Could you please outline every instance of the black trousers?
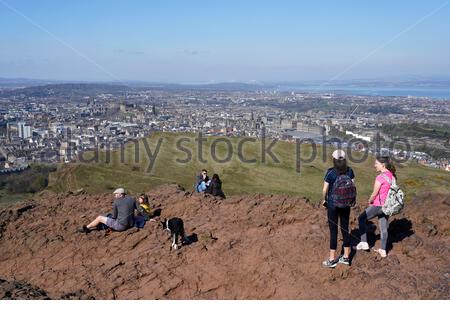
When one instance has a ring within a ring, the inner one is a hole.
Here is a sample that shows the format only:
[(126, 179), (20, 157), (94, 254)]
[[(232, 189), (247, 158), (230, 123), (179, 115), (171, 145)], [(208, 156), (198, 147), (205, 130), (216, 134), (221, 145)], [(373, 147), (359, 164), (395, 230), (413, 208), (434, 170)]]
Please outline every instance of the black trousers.
[(330, 233), (330, 250), (337, 250), (338, 224), (339, 219), (339, 224), (343, 238), (343, 247), (350, 247), (349, 221), (350, 213), (350, 207), (342, 208), (328, 207), (328, 221)]

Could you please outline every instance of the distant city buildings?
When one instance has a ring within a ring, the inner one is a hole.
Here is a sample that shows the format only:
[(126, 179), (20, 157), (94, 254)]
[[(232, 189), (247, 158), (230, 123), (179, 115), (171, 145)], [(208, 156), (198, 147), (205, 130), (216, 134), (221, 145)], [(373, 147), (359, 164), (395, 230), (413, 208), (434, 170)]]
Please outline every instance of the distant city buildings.
[[(73, 94), (69, 86), (66, 92), (45, 96), (33, 91), (29, 94), (11, 95), (2, 95), (0, 89), (0, 168), (12, 168), (31, 162), (67, 162), (76, 159), (80, 153), (91, 150), (116, 148), (126, 143), (149, 135), (154, 131), (177, 132), (202, 132), (206, 135), (229, 136), (247, 136), (260, 138), (263, 130), (267, 138), (287, 140), (309, 139), (318, 143), (327, 143), (331, 137), (360, 139), (372, 148), (376, 135), (380, 136), (389, 153), (408, 157), (422, 164), (448, 170), (449, 157), (434, 158), (425, 152), (411, 150), (406, 155), (404, 150), (388, 146), (393, 140), (384, 129), (391, 125), (418, 123), (449, 126), (450, 120), (450, 101), (421, 98), (345, 96), (330, 94), (265, 91), (240, 91), (136, 89), (117, 93)], [(432, 136), (423, 135), (416, 137), (407, 137), (410, 144), (445, 150), (450, 141)], [(360, 151), (367, 147), (361, 143), (350, 146)]]
[(19, 136), (20, 138), (25, 139), (30, 138), (32, 134), (31, 131), (31, 126), (26, 125), (26, 123), (22, 122), (18, 122), (17, 124)]

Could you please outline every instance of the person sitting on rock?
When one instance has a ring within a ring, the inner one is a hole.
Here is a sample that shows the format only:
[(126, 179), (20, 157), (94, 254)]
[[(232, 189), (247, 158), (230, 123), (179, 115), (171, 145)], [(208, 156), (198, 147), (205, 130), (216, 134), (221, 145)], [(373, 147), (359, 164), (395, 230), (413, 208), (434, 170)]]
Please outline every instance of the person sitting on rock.
[(214, 174), (210, 182), (205, 191), (205, 193), (208, 193), (213, 195), (214, 196), (218, 196), (224, 199), (225, 197), (225, 195), (223, 191), (222, 190), (222, 183), (220, 179), (218, 174)]
[(113, 192), (115, 199), (112, 212), (111, 217), (99, 216), (93, 220), (90, 224), (84, 225), (79, 231), (84, 233), (88, 233), (97, 228), (101, 223), (107, 226), (111, 229), (117, 231), (124, 231), (131, 227), (134, 227), (134, 214), (135, 210), (142, 212), (142, 209), (137, 204), (134, 198), (126, 195), (126, 191), (122, 188), (118, 188)]
[(139, 215), (143, 216), (145, 218), (145, 222), (146, 221), (150, 220), (150, 204), (148, 201), (148, 196), (144, 193), (143, 193), (139, 195), (138, 200), (140, 209)]
[(203, 169), (199, 175), (196, 178), (195, 190), (198, 192), (205, 192), (209, 184), (210, 180), (207, 174), (207, 170), (205, 169)]
[(140, 207), (140, 209), (142, 209), (139, 213), (143, 218), (144, 216), (145, 221), (155, 221), (152, 217), (151, 212), (151, 208), (149, 203), (148, 196), (145, 194), (141, 194), (140, 196), (139, 194), (138, 200)]

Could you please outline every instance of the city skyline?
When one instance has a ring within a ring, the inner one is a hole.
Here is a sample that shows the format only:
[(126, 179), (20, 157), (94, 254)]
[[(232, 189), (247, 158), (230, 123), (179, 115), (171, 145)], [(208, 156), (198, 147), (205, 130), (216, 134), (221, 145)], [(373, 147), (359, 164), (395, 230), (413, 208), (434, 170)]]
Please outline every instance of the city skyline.
[(219, 4), (200, 1), (185, 3), (179, 1), (122, 3), (113, 1), (62, 3), (54, 1), (6, 1), (0, 0), (0, 41), (5, 44), (5, 50), (0, 51), (0, 77), (50, 79), (68, 81), (131, 81), (179, 82), (320, 81), (381, 78), (386, 79), (416, 77), (449, 77), (450, 71), (450, 1), (412, 1), (365, 3), (347, 1), (339, 4), (328, 1), (307, 4), (288, 1), (276, 2), (228, 2)]

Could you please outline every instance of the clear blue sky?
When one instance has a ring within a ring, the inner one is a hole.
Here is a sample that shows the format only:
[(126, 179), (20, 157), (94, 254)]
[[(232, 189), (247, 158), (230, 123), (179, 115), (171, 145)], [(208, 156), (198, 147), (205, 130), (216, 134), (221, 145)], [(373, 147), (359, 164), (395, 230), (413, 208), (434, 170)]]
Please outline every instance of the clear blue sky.
[[(428, 18), (423, 18), (443, 4), (447, 0), (407, 1), (372, 1), (366, 0), (340, 1), (223, 1), (167, 0), (163, 1), (65, 0), (0, 0), (0, 77), (22, 77), (67, 80), (137, 80), (177, 82), (299, 80), (326, 80), (340, 75), (337, 79), (374, 78), (395, 78), (413, 75), (450, 77), (450, 3)], [(358, 61), (362, 62), (343, 72)]]

